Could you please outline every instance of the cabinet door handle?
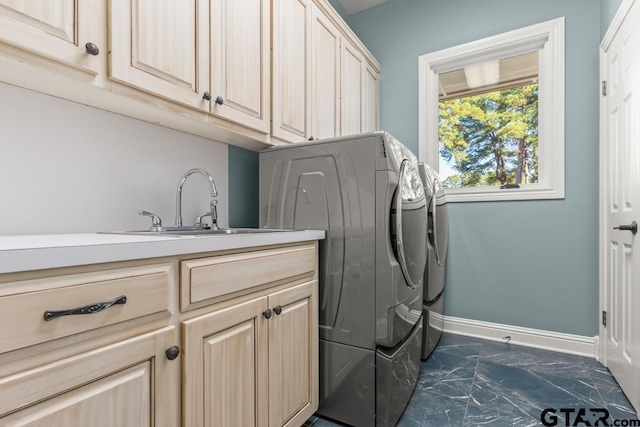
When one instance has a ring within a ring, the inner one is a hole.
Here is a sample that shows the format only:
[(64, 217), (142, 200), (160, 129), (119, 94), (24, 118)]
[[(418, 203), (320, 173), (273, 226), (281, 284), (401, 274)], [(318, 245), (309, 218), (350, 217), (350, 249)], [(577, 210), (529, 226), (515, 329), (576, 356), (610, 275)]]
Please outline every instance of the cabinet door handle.
[(219, 105), (223, 105), (224, 103), (224, 99), (220, 96), (218, 96), (217, 98), (216, 96), (215, 103)]
[(99, 49), (97, 45), (91, 42), (89, 42), (85, 44), (85, 46), (86, 52), (91, 55), (96, 56), (99, 54)]
[(92, 314), (97, 313), (117, 304), (124, 304), (127, 302), (127, 298), (124, 294), (110, 301), (92, 304), (82, 307), (67, 310), (53, 311), (45, 311), (43, 316), (45, 321), (49, 321), (59, 317), (70, 315)]
[(179, 356), (180, 352), (180, 348), (177, 346), (172, 346), (166, 350), (165, 353), (168, 360), (172, 361), (176, 359)]
[(211, 100), (211, 96), (210, 92), (206, 91), (203, 94), (203, 99), (209, 101)]
[(267, 319), (271, 318), (272, 316), (272, 311), (271, 309), (267, 309), (263, 312), (263, 316)]
[(278, 305), (275, 307), (274, 307), (273, 311), (274, 311), (276, 315), (280, 315), (282, 311), (282, 306)]

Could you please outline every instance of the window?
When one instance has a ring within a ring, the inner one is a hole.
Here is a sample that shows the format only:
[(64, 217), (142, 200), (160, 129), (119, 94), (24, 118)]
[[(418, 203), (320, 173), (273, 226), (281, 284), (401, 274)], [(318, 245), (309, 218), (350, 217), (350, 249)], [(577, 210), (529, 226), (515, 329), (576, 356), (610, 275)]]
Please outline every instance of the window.
[(543, 199), (564, 197), (564, 18), (543, 23), (421, 56), (419, 60), (420, 114), (420, 159), (439, 171), (444, 183), (448, 201), (465, 201)]
[(499, 186), (504, 189), (512, 189), (538, 181), (538, 51), (491, 61), (440, 74), (439, 79), (438, 111), (439, 121), (439, 167), (440, 177), (445, 188), (461, 188)]

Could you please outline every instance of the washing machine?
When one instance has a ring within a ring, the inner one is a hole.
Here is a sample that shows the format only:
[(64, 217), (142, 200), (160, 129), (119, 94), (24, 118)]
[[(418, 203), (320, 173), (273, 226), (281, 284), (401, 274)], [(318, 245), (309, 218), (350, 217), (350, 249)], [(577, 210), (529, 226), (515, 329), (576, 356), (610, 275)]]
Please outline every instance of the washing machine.
[(427, 267), (424, 274), (423, 289), (424, 295), (423, 302), (422, 359), (426, 360), (435, 348), (441, 336), (443, 328), (443, 313), (446, 260), (448, 245), (448, 212), (446, 196), (438, 174), (434, 169), (423, 163), (419, 163), (418, 167), (421, 178), (425, 188), (425, 193), (428, 203), (428, 214)]
[(270, 148), (259, 153), (260, 226), (266, 228), (297, 229), (323, 229), (327, 237), (319, 244), (319, 315), (320, 405), (318, 414), (352, 426), (392, 426), (397, 423), (413, 392), (418, 376), (421, 354), (423, 285), (427, 256), (427, 201), (416, 158), (405, 146), (384, 131)]

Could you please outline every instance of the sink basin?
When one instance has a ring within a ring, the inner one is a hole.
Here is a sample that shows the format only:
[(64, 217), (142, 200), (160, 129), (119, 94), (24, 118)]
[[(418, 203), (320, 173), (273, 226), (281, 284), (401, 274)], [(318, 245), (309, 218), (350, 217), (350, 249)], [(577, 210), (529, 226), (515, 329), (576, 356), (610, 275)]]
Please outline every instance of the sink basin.
[(234, 235), (261, 234), (278, 232), (297, 231), (289, 229), (272, 229), (250, 228), (215, 229), (191, 228), (187, 227), (183, 229), (178, 229), (172, 228), (159, 231), (144, 230), (132, 231), (125, 231), (103, 232), (107, 234), (143, 235), (148, 236), (167, 236), (184, 237), (207, 236)]

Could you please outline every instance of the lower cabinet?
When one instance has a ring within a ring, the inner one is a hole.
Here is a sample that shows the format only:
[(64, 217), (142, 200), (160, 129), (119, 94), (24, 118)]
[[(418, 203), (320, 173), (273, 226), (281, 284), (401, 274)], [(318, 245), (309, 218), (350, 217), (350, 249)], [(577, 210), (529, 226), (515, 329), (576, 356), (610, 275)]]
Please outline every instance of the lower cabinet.
[(318, 334), (317, 241), (299, 244), (267, 246), (244, 251), (213, 252), (191, 256), (54, 270), (0, 275), (0, 351), (0, 427), (36, 426), (57, 427), (122, 427), (301, 426), (318, 408)]
[(83, 353), (0, 379), (0, 426), (80, 426), (107, 427), (176, 426), (177, 403), (179, 399), (179, 385), (174, 380), (180, 368), (180, 361), (167, 359), (166, 350), (176, 343), (175, 327), (170, 326), (162, 329)]
[(183, 426), (299, 426), (316, 411), (318, 402), (317, 365), (318, 337), (317, 328), (317, 284), (314, 280), (263, 296), (241, 302), (183, 322), (184, 358), (184, 389)]

